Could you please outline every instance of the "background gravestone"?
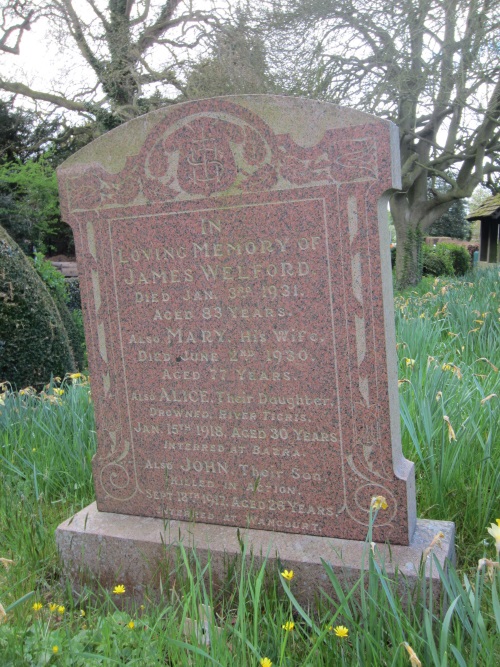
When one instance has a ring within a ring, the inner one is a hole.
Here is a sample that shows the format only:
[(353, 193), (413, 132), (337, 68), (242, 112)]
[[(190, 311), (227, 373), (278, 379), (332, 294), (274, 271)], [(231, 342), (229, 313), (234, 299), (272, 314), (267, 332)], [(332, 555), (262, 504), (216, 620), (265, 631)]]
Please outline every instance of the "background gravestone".
[(58, 171), (64, 217), (74, 230), (81, 280), (89, 360), (98, 431), (98, 451), (93, 464), (98, 509), (103, 511), (338, 538), (365, 539), (372, 496), (384, 495), (389, 509), (379, 513), (373, 538), (408, 545), (415, 527), (414, 466), (403, 458), (400, 445), (394, 331), (385, 192), (399, 185), (396, 126), (362, 113), (312, 101), (262, 96), (244, 96), (192, 102), (150, 113), (108, 133), (69, 159)]

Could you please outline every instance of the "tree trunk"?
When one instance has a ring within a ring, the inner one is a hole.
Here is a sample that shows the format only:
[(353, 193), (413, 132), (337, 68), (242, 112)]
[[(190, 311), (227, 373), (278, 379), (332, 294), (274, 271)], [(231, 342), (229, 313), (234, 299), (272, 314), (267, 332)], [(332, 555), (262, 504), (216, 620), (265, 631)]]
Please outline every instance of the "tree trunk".
[(405, 194), (397, 193), (391, 198), (390, 206), (396, 232), (396, 287), (400, 289), (412, 285), (418, 284), (422, 277), (422, 251), (423, 233), (421, 229), (419, 219), (413, 215)]

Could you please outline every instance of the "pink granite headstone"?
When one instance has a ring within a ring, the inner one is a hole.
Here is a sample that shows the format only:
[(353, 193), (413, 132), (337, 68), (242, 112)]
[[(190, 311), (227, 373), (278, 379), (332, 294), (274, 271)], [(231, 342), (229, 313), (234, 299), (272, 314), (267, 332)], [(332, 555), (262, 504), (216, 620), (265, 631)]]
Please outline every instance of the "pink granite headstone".
[(358, 540), (366, 537), (371, 498), (384, 495), (389, 507), (378, 515), (373, 539), (407, 545), (416, 524), (413, 467), (401, 454), (391, 284), (385, 193), (400, 184), (396, 126), (368, 115), (321, 102), (268, 96), (240, 96), (191, 102), (155, 111), (109, 132), (67, 160), (58, 171), (64, 218), (73, 228), (78, 258), (93, 397), (97, 421), (98, 449), (93, 465), (97, 504), (100, 511)]

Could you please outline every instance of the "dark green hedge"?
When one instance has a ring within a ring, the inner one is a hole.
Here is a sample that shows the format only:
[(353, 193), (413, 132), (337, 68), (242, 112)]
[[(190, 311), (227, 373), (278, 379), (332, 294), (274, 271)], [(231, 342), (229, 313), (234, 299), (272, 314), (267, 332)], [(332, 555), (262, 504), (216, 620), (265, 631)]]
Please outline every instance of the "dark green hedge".
[(65, 303), (57, 305), (31, 263), (18, 246), (2, 227), (0, 227), (0, 381), (9, 381), (17, 389), (30, 385), (40, 390), (50, 379), (51, 375), (62, 377), (66, 372), (74, 372), (78, 367), (60, 311), (66, 309)]

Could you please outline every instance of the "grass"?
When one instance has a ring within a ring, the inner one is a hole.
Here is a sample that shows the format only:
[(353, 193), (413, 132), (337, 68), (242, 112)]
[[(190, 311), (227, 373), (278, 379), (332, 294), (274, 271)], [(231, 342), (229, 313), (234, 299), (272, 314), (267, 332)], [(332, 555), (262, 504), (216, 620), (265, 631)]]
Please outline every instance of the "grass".
[[(124, 605), (118, 593), (85, 589), (77, 596), (64, 583), (55, 548), (54, 531), (57, 524), (93, 500), (90, 460), (95, 450), (93, 411), (88, 384), (81, 377), (52, 383), (42, 395), (4, 392), (0, 415), (0, 557), (14, 561), (0, 566), (0, 600), (6, 615), (0, 623), (0, 664), (4, 667), (55, 665), (163, 665), (258, 665), (268, 657), (273, 666), (400, 665), (498, 665), (500, 661), (496, 635), (500, 629), (499, 575), (494, 542), (485, 528), (500, 515), (499, 365), (500, 347), (498, 269), (490, 269), (462, 279), (425, 280), (417, 289), (395, 296), (403, 449), (416, 466), (418, 516), (456, 521), (458, 564), (444, 580), (448, 605), (440, 610), (428, 589), (402, 600), (395, 585), (386, 577), (379, 559), (367, 546), (367, 570), (353, 587), (345, 591), (326, 562), (323, 566), (337, 596), (336, 601), (319, 592), (316, 607), (304, 610), (294, 598), (294, 579), (287, 581), (274, 561), (252, 566), (252, 554), (229, 567), (223, 593), (211, 587), (210, 566), (203, 567), (193, 552), (182, 552), (175, 569), (175, 587), (164, 591), (160, 602), (146, 598), (143, 605)], [(200, 617), (200, 605), (205, 605), (210, 645), (184, 621)], [(488, 557), (493, 565), (478, 568), (478, 559)], [(346, 627), (348, 637), (337, 636), (335, 628)]]

